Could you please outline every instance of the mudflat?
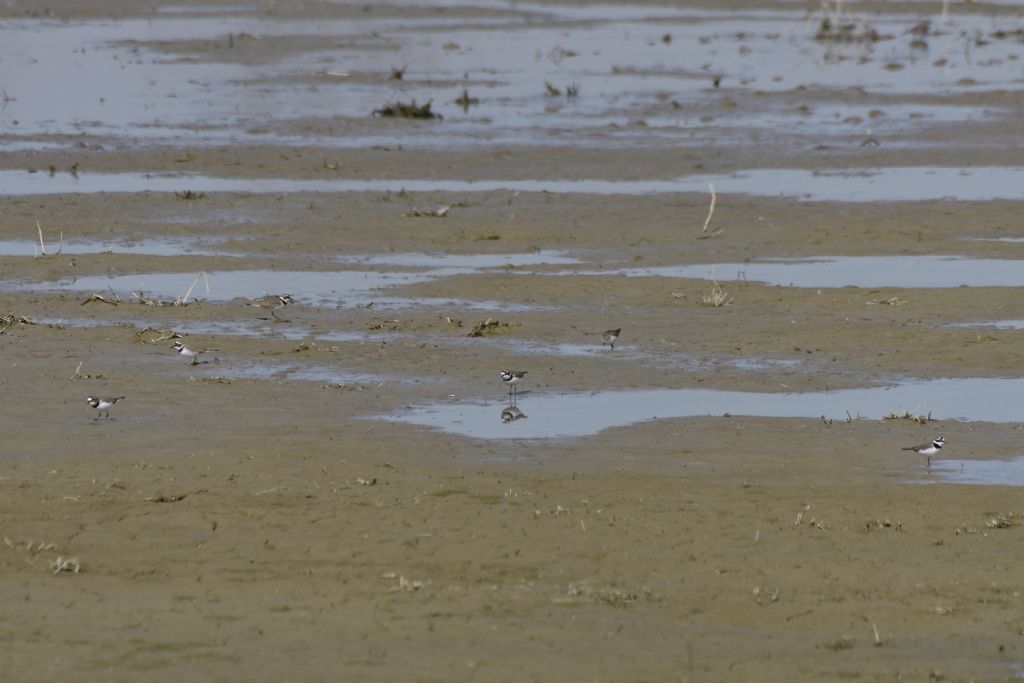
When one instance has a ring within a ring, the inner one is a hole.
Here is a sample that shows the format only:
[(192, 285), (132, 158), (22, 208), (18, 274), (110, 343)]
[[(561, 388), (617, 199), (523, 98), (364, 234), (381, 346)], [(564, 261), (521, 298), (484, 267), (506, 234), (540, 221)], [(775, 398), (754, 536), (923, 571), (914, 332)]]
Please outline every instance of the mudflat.
[[(1012, 7), (971, 6), (943, 21), (933, 5), (864, 6), (828, 16), (763, 1), (682, 10), (657, 5), (393, 6), (141, 4), (51, 2), (49, 17), (18, 1), (0, 10), (12, 35), (65, 33), (111, 62), (134, 59), (163, 79), (168, 67), (209, 68), (210, 82), (185, 81), (146, 126), (119, 118), (117, 89), (98, 83), (113, 112), (81, 129), (31, 106), (43, 96), (5, 83), (0, 165), (0, 346), (4, 435), (0, 445), (1, 679), (139, 680), (153, 675), (198, 680), (764, 680), (1013, 680), (1024, 671), (1021, 604), (1020, 428), (1012, 392), (1022, 366), (1019, 193), (982, 180), (1019, 173), (1020, 94), (1002, 78), (1016, 63)], [(725, 54), (762, 59), (780, 32), (839, 85), (827, 89), (797, 70), (760, 80)], [(523, 74), (447, 71), (439, 55), (472, 61), (508, 36), (524, 40)], [(441, 120), (391, 120), (362, 105), (391, 87), (396, 101), (434, 88)], [(220, 99), (241, 81), (251, 98), (297, 97), (294, 110), (240, 123)], [(751, 169), (806, 170), (806, 189), (722, 189)], [(921, 89), (844, 76), (859, 59), (892, 80), (925, 64), (946, 77)], [(526, 370), (508, 423), (501, 369)], [(815, 184), (839, 173), (851, 195), (821, 199)], [(943, 435), (947, 446), (929, 462), (904, 448)], [(297, 303), (270, 311), (249, 304), (272, 293), (290, 293)], [(176, 339), (210, 349), (195, 366), (170, 347)], [(714, 392), (751, 400), (740, 408), (710, 411)], [(693, 179), (701, 189), (673, 193), (644, 184)], [(102, 419), (85, 398), (126, 396)], [(487, 114), (452, 104), (463, 82)], [(955, 168), (963, 179), (942, 190), (930, 169)], [(912, 400), (887, 398), (884, 387), (921, 387)], [(839, 36), (820, 35), (822, 19), (854, 26)], [(821, 397), (821, 406), (785, 412), (798, 396)], [(238, 180), (234, 190), (204, 188), (203, 178)], [(981, 462), (996, 464), (977, 484), (964, 477)], [(614, 350), (600, 343), (603, 330), (622, 327)], [(91, 176), (126, 188), (87, 192)], [(75, 69), (73, 56), (39, 62)], [(893, 185), (907, 196), (871, 200)], [(146, 188), (171, 177), (177, 190)], [(878, 168), (900, 171), (873, 184)], [(201, 109), (181, 114), (176, 99)]]

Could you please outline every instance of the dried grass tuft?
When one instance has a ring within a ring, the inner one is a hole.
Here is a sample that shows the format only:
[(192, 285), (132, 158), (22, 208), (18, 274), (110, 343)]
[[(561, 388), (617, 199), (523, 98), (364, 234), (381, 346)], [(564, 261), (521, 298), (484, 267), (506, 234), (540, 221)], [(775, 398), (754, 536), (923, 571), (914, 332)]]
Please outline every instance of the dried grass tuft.
[(713, 281), (713, 285), (711, 291), (703, 295), (701, 301), (703, 306), (715, 308), (722, 307), (733, 303), (733, 299), (717, 281)]

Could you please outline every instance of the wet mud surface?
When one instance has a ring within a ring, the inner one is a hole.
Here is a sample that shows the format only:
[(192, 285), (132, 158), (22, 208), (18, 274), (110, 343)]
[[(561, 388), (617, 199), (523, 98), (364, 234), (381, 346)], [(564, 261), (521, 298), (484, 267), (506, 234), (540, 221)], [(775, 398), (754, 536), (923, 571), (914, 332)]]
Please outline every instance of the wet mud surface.
[[(0, 59), (22, 75), (0, 82), (0, 345), (5, 430), (0, 452), (3, 675), (19, 681), (140, 679), (301, 680), (1013, 680), (1024, 673), (1020, 567), (1022, 302), (1021, 19), (1012, 6), (917, 3), (854, 3), (843, 13), (786, 2), (732, 2), (690, 7), (572, 3), (48, 3), (48, 11), (15, 0), (0, 8)], [(444, 118), (396, 121), (371, 112), (413, 98)], [(931, 459), (900, 449), (941, 435), (947, 447)], [(195, 366), (171, 348), (174, 340), (209, 349)], [(126, 396), (101, 420), (84, 398)], [(498, 375), (503, 368), (528, 371), (512, 397)], [(295, 304), (263, 309), (253, 301), (286, 292)], [(604, 330), (622, 327), (614, 348), (601, 343)]]

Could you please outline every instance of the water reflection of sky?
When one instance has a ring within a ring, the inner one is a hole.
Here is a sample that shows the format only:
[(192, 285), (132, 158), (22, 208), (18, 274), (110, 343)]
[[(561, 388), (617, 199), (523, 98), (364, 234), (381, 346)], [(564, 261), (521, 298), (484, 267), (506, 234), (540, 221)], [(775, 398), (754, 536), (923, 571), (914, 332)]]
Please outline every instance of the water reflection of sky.
[(561, 275), (621, 275), (631, 277), (670, 277), (728, 281), (742, 280), (784, 286), (815, 288), (863, 287), (936, 288), (967, 286), (978, 287), (1024, 287), (1024, 261), (946, 256), (923, 255), (919, 256), (868, 256), (846, 257), (837, 256), (803, 259), (786, 259), (740, 263), (701, 264), (644, 268), (562, 271)]
[(443, 403), (420, 406), (385, 417), (385, 419), (427, 426), (455, 434), (483, 439), (576, 437), (592, 435), (609, 428), (626, 426), (653, 420), (699, 416), (723, 416), (796, 417), (844, 420), (850, 416), (877, 419), (890, 413), (932, 414), (935, 419), (977, 420), (995, 422), (1016, 422), (1022, 419), (1018, 398), (1024, 390), (1024, 378), (967, 378), (963, 379), (912, 380), (893, 386), (789, 394), (698, 389), (658, 389), (557, 394), (534, 390), (525, 395), (521, 389), (518, 405), (529, 418), (506, 424), (500, 421), (499, 414), (505, 403), (497, 400)]
[[(219, 302), (241, 299), (253, 299), (268, 294), (294, 292), (298, 302), (304, 305), (345, 307), (373, 305), (380, 309), (420, 307), (462, 308), (486, 311), (500, 311), (504, 313), (556, 310), (553, 306), (511, 303), (485, 299), (392, 296), (387, 294), (388, 288), (426, 282), (445, 277), (473, 272), (463, 268), (436, 268), (427, 270), (399, 272), (377, 271), (304, 271), (238, 270), (211, 271), (192, 288), (191, 298)], [(140, 291), (146, 298), (170, 300), (185, 294), (196, 280), (196, 273), (139, 273), (113, 276), (96, 275), (39, 282), (8, 281), (3, 284), (13, 291), (72, 291), (86, 293), (113, 291), (127, 301)]]
[(851, 168), (813, 171), (798, 169), (745, 169), (726, 175), (693, 175), (664, 179), (633, 180), (569, 179), (489, 179), (470, 181), (455, 179), (401, 179), (333, 180), (278, 178), (231, 178), (193, 174), (85, 173), (75, 176), (65, 173), (53, 175), (13, 170), (0, 170), (0, 195), (25, 195), (112, 192), (179, 191), (254, 193), (325, 192), (468, 192), (508, 191), (619, 195), (706, 193), (711, 182), (719, 193), (787, 197), (810, 201), (891, 201), (1024, 199), (1024, 167), (924, 167)]
[[(0, 28), (0, 61), (10, 67), (0, 122), (12, 145), (32, 145), (26, 136), (87, 133), (142, 141), (176, 139), (190, 144), (265, 141), (291, 145), (345, 138), (378, 139), (377, 124), (349, 132), (297, 134), (287, 123), (296, 119), (347, 117), (367, 121), (372, 111), (391, 99), (430, 101), (445, 117), (442, 137), (434, 126), (401, 126), (385, 136), (404, 144), (492, 144), (496, 138), (521, 144), (562, 138), (561, 131), (586, 131), (594, 144), (659, 137), (656, 129), (701, 130), (711, 123), (703, 117), (713, 108), (713, 125), (821, 134), (853, 116), (867, 119), (862, 128), (887, 131), (918, 128), (928, 121), (974, 121), (987, 110), (972, 106), (892, 105), (881, 120), (867, 120), (871, 111), (859, 106), (798, 110), (759, 105), (756, 111), (714, 107), (728, 92), (789, 92), (799, 87), (834, 90), (855, 87), (888, 95), (951, 93), (1021, 89), (1013, 40), (974, 38), (1020, 27), (1015, 18), (957, 14), (949, 26), (936, 25), (926, 49), (912, 48), (907, 29), (926, 15), (907, 13), (870, 19), (878, 32), (891, 38), (872, 44), (838, 44), (813, 41), (819, 17), (794, 10), (722, 11), (623, 4), (580, 7), (524, 3), (482, 2), (457, 5), (484, 8), (468, 19), (453, 12), (384, 17), (371, 11), (307, 21), (277, 20), (227, 6), (158, 13), (154, 18), (113, 21), (5, 21)], [(256, 64), (231, 54), (258, 40), (272, 41), (287, 37), (305, 41)], [(546, 81), (562, 90), (574, 84), (580, 93), (574, 98), (545, 96)], [(464, 111), (454, 101), (464, 85), (480, 102)], [(612, 130), (642, 118), (649, 132)], [(409, 67), (402, 81), (387, 80), (391, 67)], [(712, 77), (722, 77), (722, 90), (711, 87)]]
[[(91, 254), (106, 253), (166, 256), (197, 255), (222, 255), (226, 251), (217, 248), (215, 239), (208, 238), (196, 239), (181, 239), (165, 237), (150, 237), (138, 240), (113, 241), (99, 240), (91, 241), (78, 239), (66, 241), (61, 241), (58, 234), (44, 234), (46, 253), (51, 255), (59, 252), (63, 254)], [(26, 240), (0, 240), (0, 256), (37, 256), (40, 252), (40, 245), (38, 241)]]
[(1024, 486), (1024, 455), (1008, 460), (975, 460), (933, 459), (930, 470), (941, 481), (949, 483), (983, 485)]

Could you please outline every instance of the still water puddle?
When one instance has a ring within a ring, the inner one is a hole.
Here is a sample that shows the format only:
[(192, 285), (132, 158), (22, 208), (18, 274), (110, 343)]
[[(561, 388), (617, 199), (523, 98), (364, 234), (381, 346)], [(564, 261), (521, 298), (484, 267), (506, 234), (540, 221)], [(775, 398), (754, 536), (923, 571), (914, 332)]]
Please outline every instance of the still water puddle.
[(714, 369), (715, 364), (710, 361), (699, 359), (691, 354), (676, 352), (664, 352), (642, 349), (631, 344), (616, 344), (614, 351), (601, 344), (599, 335), (594, 335), (595, 339), (591, 343), (581, 342), (547, 342), (518, 338), (506, 338), (492, 337), (480, 339), (463, 336), (432, 340), (432, 342), (451, 347), (487, 345), (490, 349), (514, 356), (535, 356), (547, 359), (555, 357), (570, 358), (593, 358), (610, 362), (652, 365), (661, 368), (694, 372)]
[[(97, 328), (119, 326), (132, 326), (141, 330), (149, 328), (166, 328), (185, 335), (235, 336), (275, 338), (293, 340), (300, 340), (309, 337), (310, 333), (302, 328), (289, 325), (272, 325), (263, 321), (189, 321), (147, 320), (139, 318), (65, 318), (43, 317), (34, 319), (37, 323), (62, 327), (81, 328)], [(167, 340), (166, 345), (171, 346), (171, 340)]]
[(539, 356), (544, 357), (597, 358), (612, 362), (649, 364), (657, 367), (694, 372), (719, 370), (730, 368), (752, 373), (795, 371), (803, 362), (797, 359), (756, 358), (736, 357), (731, 358), (699, 356), (664, 347), (660, 348), (640, 347), (632, 344), (617, 342), (614, 350), (601, 343), (599, 334), (591, 334), (592, 342), (546, 342), (516, 338), (488, 338), (483, 340), (462, 338), (451, 338), (443, 341), (448, 345), (478, 345), (482, 342), (495, 349), (509, 354)]
[[(323, 330), (305, 326), (294, 321), (299, 315), (291, 315), (293, 323), (277, 323), (267, 320), (254, 320), (250, 321), (234, 320), (215, 321), (207, 320), (149, 320), (137, 318), (60, 318), (46, 317), (33, 319), (40, 324), (76, 328), (103, 328), (117, 326), (130, 326), (140, 329), (164, 329), (188, 336), (214, 337), (235, 336), (293, 341), (361, 343), (379, 343), (383, 341), (394, 341), (411, 338), (413, 334), (397, 332), (376, 331)], [(170, 347), (173, 341), (169, 339), (154, 346), (155, 348)], [(155, 332), (148, 337), (159, 336)]]
[(738, 263), (703, 264), (644, 268), (613, 269), (596, 271), (561, 271), (558, 275), (621, 275), (629, 277), (669, 277), (727, 281), (753, 281), (774, 285), (809, 288), (836, 288), (849, 286), (865, 288), (889, 287), (912, 288), (940, 288), (966, 286), (979, 287), (1024, 287), (1024, 260), (986, 259), (951, 256), (924, 255), (920, 256), (891, 256), (825, 257), (802, 259), (784, 259)]
[[(529, 253), (469, 254), (423, 253), (410, 253), (347, 255), (332, 258), (333, 262), (355, 265), (437, 269), (443, 268), (476, 271), (488, 269), (521, 267), (541, 265), (567, 265), (580, 264), (580, 260), (558, 250), (540, 250)], [(194, 255), (207, 256), (242, 255), (243, 251), (227, 249), (219, 245), (227, 240), (208, 237), (188, 239), (165, 237), (148, 237), (135, 240), (86, 240), (46, 241), (46, 250), (48, 255), (63, 254), (130, 254), (164, 256), (177, 256)], [(39, 256), (40, 242), (32, 240), (0, 240), (0, 256)], [(238, 247), (241, 243), (236, 240), (233, 244)]]
[[(595, 335), (596, 339), (593, 343), (561, 342), (539, 342), (530, 340), (512, 339), (490, 339), (491, 345), (511, 353), (520, 353), (548, 357), (552, 356), (569, 357), (598, 357), (617, 361), (632, 362), (650, 357), (650, 354), (639, 351), (635, 346), (628, 344), (617, 344), (614, 350), (605, 345), (601, 344), (599, 335)], [(676, 353), (678, 361), (691, 365), (696, 363), (691, 357)]]
[[(225, 255), (224, 251), (217, 248), (210, 238), (203, 238), (202, 241), (157, 237), (131, 241), (104, 241), (69, 240), (62, 242), (46, 241), (46, 252), (51, 255), (58, 253), (78, 255), (111, 253), (165, 256), (200, 255)], [(41, 247), (37, 241), (27, 240), (0, 240), (0, 256), (37, 256)]]
[[(795, 10), (720, 11), (626, 3), (588, 6), (487, 2), (447, 3), (445, 12), (416, 12), (394, 17), (368, 9), (340, 19), (290, 20), (218, 3), (206, 7), (164, 8), (143, 20), (87, 21), (11, 20), (0, 26), (0, 63), (10, 66), (0, 124), (29, 135), (88, 133), (122, 139), (217, 144), (277, 141), (268, 129), (278, 122), (300, 146), (365, 145), (379, 133), (376, 126), (325, 136), (315, 131), (334, 126), (289, 126), (296, 119), (365, 120), (374, 109), (393, 99), (431, 101), (444, 117), (444, 136), (430, 124), (393, 127), (389, 139), (405, 145), (449, 147), (453, 144), (548, 144), (555, 138), (570, 144), (624, 144), (615, 127), (642, 116), (646, 144), (658, 144), (657, 126), (673, 126), (674, 144), (690, 130), (709, 128), (689, 111), (720, 101), (730, 89), (788, 93), (801, 86), (812, 90), (860, 88), (867, 92), (936, 94), (1021, 89), (1015, 40), (990, 38), (995, 30), (1016, 28), (1013, 17), (958, 14), (952, 27), (932, 31), (922, 49), (909, 30), (927, 14), (871, 15), (871, 25), (885, 38), (876, 44), (818, 42), (813, 39), (822, 15)], [(795, 107), (766, 121), (753, 120), (754, 131), (794, 132), (809, 116)], [(235, 55), (260, 39), (274, 58), (247, 60)], [(544, 97), (543, 82), (579, 88), (577, 97)], [(466, 86), (479, 100), (473, 107), (459, 108), (457, 84)], [(400, 82), (386, 79), (389, 66), (414, 65)], [(276, 52), (273, 47), (289, 37), (296, 46)], [(676, 108), (657, 98), (661, 95), (680, 102)], [(722, 79), (722, 89), (710, 87), (712, 76)], [(976, 119), (964, 106), (964, 120)], [(725, 110), (715, 120), (731, 118)]]
[(346, 385), (359, 384), (376, 386), (386, 383), (391, 384), (409, 380), (403, 380), (388, 376), (365, 373), (356, 373), (326, 366), (279, 363), (264, 363), (244, 365), (223, 360), (219, 363), (213, 363), (196, 366), (192, 369), (209, 368), (213, 374), (235, 379), (247, 379), (312, 382), (334, 385)]
[(887, 201), (1024, 199), (1024, 167), (886, 167), (822, 171), (799, 169), (748, 169), (725, 175), (696, 175), (665, 179), (641, 180), (541, 180), (531, 179), (509, 180), (408, 179), (332, 180), (276, 178), (236, 178), (190, 174), (90, 173), (49, 175), (15, 170), (0, 170), (0, 195), (18, 196), (42, 194), (172, 192), (188, 189), (205, 192), (263, 193), (328, 192), (477, 192), (506, 191), (614, 195), (635, 195), (690, 193), (706, 193), (711, 182), (719, 193), (795, 198), (806, 201), (837, 201), (848, 202)]
[[(374, 292), (384, 288), (423, 282), (458, 273), (463, 271), (439, 269), (425, 272), (387, 273), (368, 271), (281, 271), (259, 270), (215, 271), (208, 273), (209, 292), (201, 280), (192, 291), (193, 297), (205, 300), (224, 302), (239, 298), (254, 299), (268, 293), (301, 292), (300, 303), (316, 305), (334, 304), (343, 305), (364, 305), (374, 300)], [(193, 273), (148, 273), (114, 276), (89, 276), (52, 282), (8, 283), (11, 289), (26, 291), (58, 291), (103, 292), (112, 290), (126, 299), (131, 299), (131, 292), (144, 292), (147, 297), (170, 299), (184, 295), (189, 289), (196, 277)]]
[(342, 263), (366, 265), (379, 265), (426, 268), (449, 268), (482, 269), (508, 267), (517, 267), (537, 265), (566, 265), (580, 263), (579, 259), (568, 256), (565, 252), (554, 250), (539, 250), (533, 253), (503, 254), (486, 254), (408, 253), (353, 255), (339, 257), (335, 260)]
[[(280, 271), (258, 270), (214, 271), (208, 273), (209, 289), (202, 279), (192, 289), (191, 298), (215, 302), (225, 302), (237, 299), (255, 299), (267, 294), (292, 293), (299, 305), (348, 307), (373, 305), (374, 309), (398, 309), (416, 307), (455, 308), (484, 311), (515, 312), (529, 312), (558, 310), (550, 306), (455, 298), (381, 296), (381, 292), (393, 287), (421, 283), (468, 272), (461, 268), (440, 268), (414, 272), (339, 271)], [(195, 273), (147, 273), (112, 276), (100, 275), (61, 279), (50, 282), (5, 281), (1, 284), (14, 291), (106, 293), (112, 290), (124, 300), (131, 301), (134, 293), (140, 292), (147, 298), (170, 300), (183, 296), (197, 279)]]
[(1005, 320), (979, 321), (956, 323), (949, 324), (948, 327), (975, 328), (1013, 329), (1024, 329), (1024, 320), (1020, 319), (1009, 319)]
[(932, 414), (937, 419), (949, 419), (1000, 422), (1024, 421), (1018, 398), (1024, 390), (1024, 378), (966, 378), (910, 381), (893, 386), (789, 394), (698, 389), (661, 389), (562, 394), (545, 394), (535, 391), (520, 395), (517, 406), (526, 417), (506, 422), (499, 419), (508, 402), (495, 400), (464, 403), (441, 403), (417, 407), (381, 419), (428, 426), (450, 433), (481, 439), (519, 438), (528, 439), (589, 436), (606, 429), (662, 419), (725, 415), (761, 417), (846, 419), (850, 416), (877, 419), (890, 413)]
[[(932, 460), (930, 471), (942, 481), (948, 483), (984, 485), (1024, 486), (1024, 455), (1008, 460), (958, 460), (952, 459)], [(919, 483), (932, 483), (927, 481)]]
[(164, 5), (156, 7), (155, 10), (158, 14), (229, 14), (256, 13), (260, 11), (259, 5), (231, 4), (212, 4), (204, 6), (184, 6)]
[(1006, 236), (1002, 237), (979, 237), (963, 238), (967, 241), (976, 241), (985, 242), (989, 241), (994, 242), (1017, 243), (1024, 243), (1024, 237), (1015, 237)]

